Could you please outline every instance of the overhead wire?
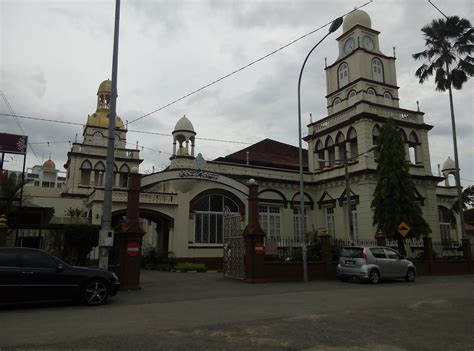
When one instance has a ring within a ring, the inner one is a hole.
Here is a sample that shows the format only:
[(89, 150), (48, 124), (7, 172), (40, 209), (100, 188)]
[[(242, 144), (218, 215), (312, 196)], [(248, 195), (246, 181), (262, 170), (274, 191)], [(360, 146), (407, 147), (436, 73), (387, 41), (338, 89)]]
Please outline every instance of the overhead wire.
[[(134, 119), (127, 124), (130, 124), (136, 122), (140, 120), (164, 109), (197, 93), (226, 79), (252, 66), (277, 53), (283, 50), (301, 40), (307, 37), (332, 24), (333, 20), (301, 36), (282, 46), (263, 56), (258, 58), (243, 66), (217, 79), (174, 100), (152, 111)], [(358, 7), (356, 7), (352, 10), (339, 17), (344, 17), (358, 9), (364, 7), (372, 2), (371, 0)]]

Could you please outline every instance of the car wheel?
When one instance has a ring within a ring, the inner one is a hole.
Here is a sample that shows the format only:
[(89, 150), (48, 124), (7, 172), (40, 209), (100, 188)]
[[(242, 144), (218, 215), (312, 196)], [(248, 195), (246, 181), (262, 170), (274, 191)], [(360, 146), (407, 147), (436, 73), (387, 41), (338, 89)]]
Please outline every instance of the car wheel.
[(92, 305), (99, 305), (105, 303), (107, 299), (109, 294), (109, 290), (107, 284), (104, 280), (98, 279), (93, 279), (86, 282), (82, 290), (81, 296), (83, 304)]
[(370, 272), (369, 277), (369, 282), (372, 284), (378, 284), (380, 280), (380, 274), (378, 270), (374, 269), (373, 268)]
[(416, 276), (414, 269), (410, 269), (412, 268), (408, 269), (405, 279), (408, 282), (415, 282)]

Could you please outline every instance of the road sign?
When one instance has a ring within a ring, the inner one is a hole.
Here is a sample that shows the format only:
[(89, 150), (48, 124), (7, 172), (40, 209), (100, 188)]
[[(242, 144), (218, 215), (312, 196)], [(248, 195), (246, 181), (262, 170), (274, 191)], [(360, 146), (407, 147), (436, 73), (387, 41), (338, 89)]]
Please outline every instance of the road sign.
[(403, 236), (405, 236), (410, 232), (411, 228), (409, 225), (402, 221), (399, 226), (398, 228), (398, 232)]
[(139, 254), (140, 252), (140, 244), (137, 242), (131, 242), (127, 244), (127, 255), (131, 256), (135, 256)]
[(255, 245), (255, 253), (260, 255), (265, 253), (265, 248), (263, 242), (257, 242)]

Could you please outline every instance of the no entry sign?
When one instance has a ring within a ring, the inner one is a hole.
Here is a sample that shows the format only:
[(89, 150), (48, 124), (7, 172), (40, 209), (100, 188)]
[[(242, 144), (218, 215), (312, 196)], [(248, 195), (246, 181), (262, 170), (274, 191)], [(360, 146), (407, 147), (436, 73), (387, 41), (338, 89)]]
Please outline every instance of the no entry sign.
[(127, 244), (127, 255), (131, 256), (135, 256), (139, 254), (140, 252), (140, 244), (137, 242), (131, 242)]

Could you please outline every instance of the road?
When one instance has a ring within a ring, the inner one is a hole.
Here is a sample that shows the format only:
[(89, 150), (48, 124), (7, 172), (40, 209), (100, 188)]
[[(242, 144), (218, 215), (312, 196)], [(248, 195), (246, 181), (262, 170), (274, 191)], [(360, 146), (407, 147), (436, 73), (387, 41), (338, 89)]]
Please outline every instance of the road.
[(374, 286), (357, 282), (345, 283), (338, 282), (280, 283), (250, 285), (237, 281), (223, 280), (220, 273), (173, 273), (145, 271), (142, 275), (142, 291), (122, 292), (105, 305), (97, 307), (87, 307), (70, 304), (53, 304), (0, 308), (0, 350), (40, 349), (57, 350), (63, 349), (104, 350), (247, 350), (376, 351), (425, 350), (474, 350), (474, 275), (442, 277), (420, 277), (416, 283), (387, 282)]

